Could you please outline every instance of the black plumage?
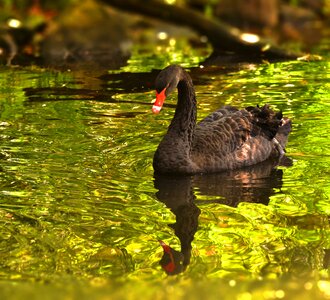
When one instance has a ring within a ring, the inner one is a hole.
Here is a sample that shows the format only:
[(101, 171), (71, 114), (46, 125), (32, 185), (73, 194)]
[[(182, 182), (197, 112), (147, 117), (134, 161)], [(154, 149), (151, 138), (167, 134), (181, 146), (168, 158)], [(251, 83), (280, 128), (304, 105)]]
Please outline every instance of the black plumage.
[(154, 113), (159, 112), (166, 97), (176, 88), (178, 89), (178, 100), (175, 113), (167, 132), (157, 149), (154, 156), (153, 165), (156, 173), (173, 173), (186, 174), (220, 172), (252, 165), (263, 161), (269, 158), (283, 155), (288, 136), (291, 130), (291, 120), (283, 117), (281, 112), (275, 112), (267, 105), (260, 107), (249, 107), (239, 110), (231, 106), (225, 106), (214, 112), (198, 123), (196, 121), (197, 106), (194, 87), (190, 76), (184, 69), (176, 65), (171, 65), (160, 72), (156, 80), (156, 86), (157, 98), (153, 108)]

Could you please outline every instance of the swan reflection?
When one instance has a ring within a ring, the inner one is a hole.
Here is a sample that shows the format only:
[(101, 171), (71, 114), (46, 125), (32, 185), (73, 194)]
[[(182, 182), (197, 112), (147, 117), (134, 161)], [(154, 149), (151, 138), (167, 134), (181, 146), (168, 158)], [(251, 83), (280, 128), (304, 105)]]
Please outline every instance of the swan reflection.
[[(199, 207), (204, 203), (217, 203), (235, 207), (241, 202), (245, 202), (258, 203), (268, 205), (270, 197), (275, 194), (275, 189), (280, 189), (282, 185), (283, 170), (276, 168), (279, 165), (287, 166), (291, 165), (291, 160), (286, 157), (282, 157), (281, 161), (269, 160), (253, 166), (242, 169), (229, 171), (221, 173), (189, 176), (161, 175), (155, 175), (154, 180), (154, 187), (159, 190), (156, 194), (158, 200), (164, 203), (174, 214), (176, 218), (175, 224), (170, 224), (180, 241), (181, 247), (180, 252), (167, 245), (162, 241), (159, 242), (163, 248), (164, 253), (160, 263), (167, 274), (174, 275), (183, 272), (187, 267), (190, 262), (192, 243), (195, 234), (198, 228), (198, 218), (201, 212)], [(212, 200), (197, 200), (195, 193), (208, 196)]]

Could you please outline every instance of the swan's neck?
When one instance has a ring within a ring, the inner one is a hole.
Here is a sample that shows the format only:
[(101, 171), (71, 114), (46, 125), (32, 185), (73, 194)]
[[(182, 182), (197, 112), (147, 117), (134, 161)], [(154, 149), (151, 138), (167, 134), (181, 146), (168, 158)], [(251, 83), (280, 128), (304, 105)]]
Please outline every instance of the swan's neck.
[(176, 173), (174, 172), (183, 173), (187, 173), (195, 171), (195, 167), (191, 160), (191, 148), (193, 136), (196, 124), (196, 99), (193, 85), (191, 79), (185, 74), (177, 86), (178, 90), (178, 101), (174, 117), (168, 129), (167, 133), (159, 145), (154, 157), (154, 167), (155, 171), (160, 170), (163, 172)]
[(168, 134), (174, 138), (178, 138), (187, 144), (191, 145), (193, 135), (196, 124), (196, 114), (197, 108), (195, 92), (192, 81), (188, 76), (184, 76), (184, 77), (178, 84), (178, 100), (176, 109), (175, 114), (170, 125), (168, 130)]

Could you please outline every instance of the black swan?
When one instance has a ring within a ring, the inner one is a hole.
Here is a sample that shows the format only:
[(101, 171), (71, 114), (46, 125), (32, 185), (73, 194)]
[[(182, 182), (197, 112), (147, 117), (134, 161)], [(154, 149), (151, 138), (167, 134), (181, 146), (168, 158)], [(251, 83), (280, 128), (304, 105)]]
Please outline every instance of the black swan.
[(231, 106), (225, 106), (214, 112), (196, 124), (196, 116), (197, 108), (195, 92), (191, 77), (183, 68), (177, 65), (170, 65), (161, 71), (155, 81), (156, 93), (156, 100), (152, 109), (155, 114), (159, 113), (166, 97), (176, 88), (178, 89), (178, 100), (175, 113), (167, 132), (154, 154), (153, 166), (156, 173), (190, 174), (218, 172), (240, 168), (258, 163), (270, 158), (283, 156), (288, 136), (291, 130), (291, 120), (283, 117), (281, 112), (274, 113), (267, 104), (262, 107), (250, 107), (240, 110)]

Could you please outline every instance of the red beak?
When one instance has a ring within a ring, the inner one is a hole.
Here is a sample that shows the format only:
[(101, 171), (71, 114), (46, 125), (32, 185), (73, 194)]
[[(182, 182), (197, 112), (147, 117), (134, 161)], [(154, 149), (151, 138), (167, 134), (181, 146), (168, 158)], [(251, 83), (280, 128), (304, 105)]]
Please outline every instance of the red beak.
[(164, 243), (163, 241), (159, 240), (159, 242), (163, 249), (164, 253), (167, 258), (166, 264), (162, 265), (163, 269), (169, 274), (173, 273), (176, 269), (177, 268), (173, 254), (173, 249)]
[(163, 105), (166, 98), (166, 93), (165, 95), (166, 89), (165, 87), (159, 94), (156, 90), (156, 100), (152, 108), (152, 111), (154, 114), (158, 114), (162, 108)]

